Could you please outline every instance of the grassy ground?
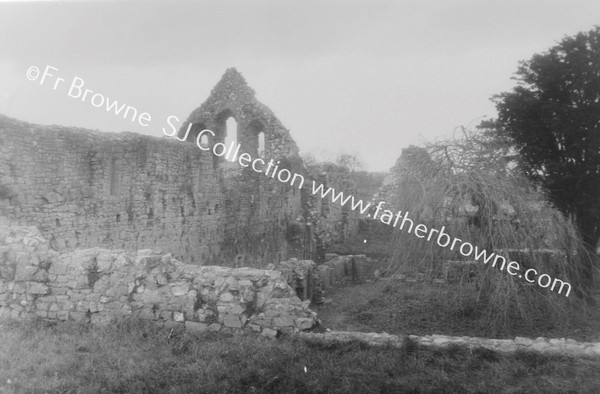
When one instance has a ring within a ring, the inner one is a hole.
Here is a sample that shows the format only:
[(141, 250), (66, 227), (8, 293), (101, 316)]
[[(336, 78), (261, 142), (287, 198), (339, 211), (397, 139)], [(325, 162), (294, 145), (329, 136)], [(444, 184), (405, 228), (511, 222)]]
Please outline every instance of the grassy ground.
[[(356, 285), (337, 288), (325, 295), (334, 301), (328, 304), (313, 306), (325, 327), (337, 330), (372, 332), (386, 332), (392, 334), (406, 335), (410, 334), (419, 335), (441, 334), (445, 335), (505, 338), (512, 338), (516, 336), (533, 337), (570, 338), (575, 340), (600, 342), (600, 313), (583, 315), (574, 313), (572, 317), (561, 322), (553, 322), (545, 315), (532, 316), (533, 323), (529, 324), (516, 318), (512, 320), (510, 326), (499, 330), (491, 331), (480, 322), (481, 311), (475, 303), (476, 293), (462, 288), (452, 286), (388, 281), (379, 281), (372, 284)], [(458, 297), (464, 297), (467, 302), (458, 302)]]
[(198, 338), (183, 334), (173, 335), (169, 332), (140, 322), (121, 322), (105, 328), (71, 324), (46, 325), (39, 323), (3, 323), (0, 327), (0, 391), (11, 393), (325, 393), (507, 392), (584, 392), (595, 393), (600, 389), (599, 360), (552, 357), (523, 353), (507, 356), (484, 350), (470, 350), (454, 347), (441, 351), (422, 349), (407, 341), (402, 349), (370, 349), (354, 344), (326, 348), (289, 339), (269, 340), (246, 336), (206, 335)]

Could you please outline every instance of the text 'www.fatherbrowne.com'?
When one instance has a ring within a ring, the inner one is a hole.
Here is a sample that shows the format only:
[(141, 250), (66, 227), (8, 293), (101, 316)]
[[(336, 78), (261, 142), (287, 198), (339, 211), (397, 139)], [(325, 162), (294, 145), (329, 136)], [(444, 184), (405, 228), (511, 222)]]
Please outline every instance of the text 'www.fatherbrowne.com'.
[[(380, 221), (395, 228), (431, 242), (435, 242), (441, 247), (448, 248), (453, 251), (457, 251), (463, 256), (468, 258), (473, 256), (478, 261), (502, 271), (506, 270), (508, 274), (538, 285), (543, 288), (549, 288), (561, 295), (564, 289), (567, 298), (571, 291), (571, 284), (557, 278), (553, 278), (547, 274), (538, 275), (537, 270), (531, 268), (522, 272), (520, 264), (516, 261), (509, 261), (503, 256), (496, 253), (487, 251), (446, 233), (443, 225), (441, 229), (429, 228), (423, 223), (416, 224), (409, 216), (409, 212), (398, 211), (394, 213), (384, 208), (385, 202), (381, 201), (374, 207), (370, 202), (366, 203), (352, 195), (346, 195), (342, 192), (338, 192), (332, 187), (327, 188), (322, 184), (312, 180), (312, 193), (324, 199), (330, 198), (333, 203), (338, 203), (342, 206), (348, 206), (354, 211)], [(196, 138), (196, 144), (202, 151), (211, 151), (215, 155), (233, 162), (237, 161), (241, 167), (251, 167), (255, 172), (263, 174), (284, 183), (300, 188), (304, 187), (305, 179), (301, 174), (293, 173), (285, 168), (279, 168), (280, 162), (271, 160), (267, 161), (261, 158), (253, 158), (246, 152), (238, 156), (240, 149), (240, 144), (233, 141), (228, 146), (221, 142), (214, 144), (211, 149), (208, 144), (208, 134), (215, 138), (215, 133), (208, 129), (200, 131)], [(183, 138), (175, 138), (180, 141), (186, 141), (194, 123), (190, 123)], [(174, 130), (170, 133), (163, 129), (165, 135), (172, 137), (178, 133)], [(373, 214), (366, 213), (374, 210)]]

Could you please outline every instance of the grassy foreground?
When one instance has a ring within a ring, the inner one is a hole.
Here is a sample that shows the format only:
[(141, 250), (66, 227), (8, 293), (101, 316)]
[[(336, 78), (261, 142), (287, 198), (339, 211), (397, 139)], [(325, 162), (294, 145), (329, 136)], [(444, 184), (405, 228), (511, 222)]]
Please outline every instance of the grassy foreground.
[(600, 388), (600, 360), (552, 357), (523, 353), (507, 356), (484, 350), (473, 350), (455, 347), (440, 351), (422, 349), (408, 341), (402, 349), (372, 349), (353, 344), (330, 347), (311, 345), (292, 339), (267, 340), (249, 336), (216, 334), (193, 337), (185, 333), (174, 335), (167, 331), (139, 321), (124, 321), (105, 328), (63, 323), (51, 326), (41, 322), (0, 324), (0, 392), (13, 393), (300, 393), (497, 392), (597, 392)]
[(333, 299), (331, 303), (313, 306), (325, 327), (337, 330), (371, 332), (385, 332), (397, 335), (428, 335), (435, 334), (500, 338), (513, 338), (517, 336), (534, 338), (539, 337), (559, 338), (563, 337), (586, 342), (600, 342), (600, 311), (596, 308), (591, 308), (585, 312), (573, 310), (568, 319), (557, 321), (541, 311), (530, 315), (531, 321), (526, 322), (515, 314), (508, 327), (491, 330), (483, 318), (482, 307), (476, 303), (477, 293), (472, 289), (455, 285), (434, 285), (423, 282), (411, 283), (392, 281), (378, 281), (378, 282), (334, 288), (325, 297)]

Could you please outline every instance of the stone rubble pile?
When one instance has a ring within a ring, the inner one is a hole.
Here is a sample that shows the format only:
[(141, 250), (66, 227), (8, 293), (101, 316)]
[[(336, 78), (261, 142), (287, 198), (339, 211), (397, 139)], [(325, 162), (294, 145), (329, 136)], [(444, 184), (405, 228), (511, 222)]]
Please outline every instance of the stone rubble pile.
[(37, 317), (45, 319), (87, 321), (94, 323), (107, 323), (113, 318), (131, 316), (156, 321), (159, 325), (193, 332), (246, 329), (270, 336), (310, 329), (317, 324), (317, 314), (309, 308), (310, 301), (301, 301), (280, 271), (183, 264), (171, 256), (147, 249), (134, 252), (96, 248), (60, 253), (54, 252), (35, 227), (8, 226), (7, 220), (0, 223), (0, 318), (24, 319)]

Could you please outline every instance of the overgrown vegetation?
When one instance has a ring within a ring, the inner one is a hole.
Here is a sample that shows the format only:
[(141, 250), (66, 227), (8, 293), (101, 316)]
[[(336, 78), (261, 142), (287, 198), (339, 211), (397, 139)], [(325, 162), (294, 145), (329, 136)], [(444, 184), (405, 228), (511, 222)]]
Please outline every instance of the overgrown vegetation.
[[(527, 255), (527, 260), (519, 261), (523, 270), (531, 268), (572, 284), (573, 294), (569, 298), (539, 287), (482, 262), (478, 265), (479, 273), (475, 278), (477, 292), (477, 308), (483, 312), (481, 324), (486, 326), (491, 334), (509, 325), (514, 318), (533, 324), (532, 316), (540, 310), (558, 320), (563, 319), (571, 308), (583, 308), (580, 289), (583, 261), (591, 258), (581, 241), (573, 224), (559, 211), (550, 204), (542, 191), (521, 174), (513, 162), (510, 147), (486, 132), (474, 132), (461, 128), (462, 135), (452, 140), (436, 142), (424, 148), (412, 147), (405, 149), (392, 171), (393, 178), (384, 188), (380, 198), (397, 210), (410, 213), (410, 218), (431, 228), (439, 229), (443, 227), (450, 236), (502, 255), (509, 261)], [(440, 277), (445, 261), (466, 260), (458, 251), (438, 246), (434, 239), (430, 242), (403, 231), (394, 230), (393, 240), (389, 244), (389, 270), (413, 274), (417, 272), (425, 273), (429, 279)], [(463, 299), (461, 291), (447, 296)], [(551, 250), (553, 253), (538, 253), (537, 250)]]
[(600, 360), (542, 356), (524, 353), (508, 356), (485, 350), (470, 350), (456, 346), (443, 350), (426, 350), (408, 341), (403, 348), (367, 348), (357, 343), (334, 346), (310, 345), (292, 339), (264, 340), (248, 336), (204, 335), (198, 338), (185, 334), (177, 334), (141, 322), (124, 321), (105, 328), (71, 324), (48, 325), (43, 323), (4, 323), (0, 328), (0, 390), (7, 393), (35, 392), (54, 393), (196, 393), (306, 393), (455, 392), (596, 392), (600, 379), (597, 373)]

